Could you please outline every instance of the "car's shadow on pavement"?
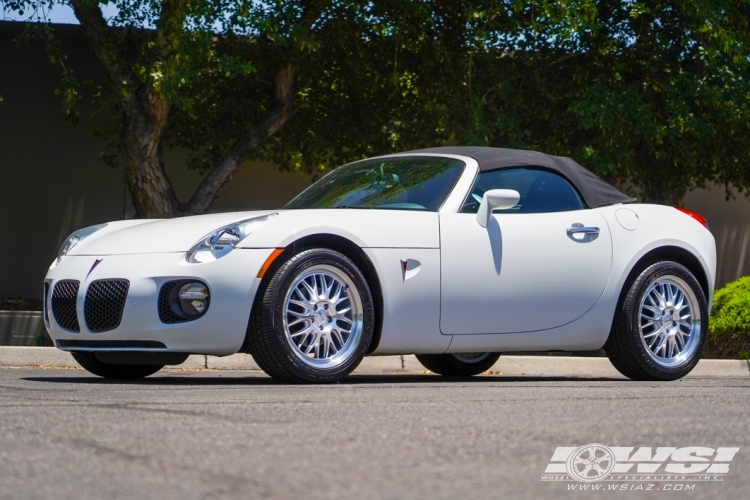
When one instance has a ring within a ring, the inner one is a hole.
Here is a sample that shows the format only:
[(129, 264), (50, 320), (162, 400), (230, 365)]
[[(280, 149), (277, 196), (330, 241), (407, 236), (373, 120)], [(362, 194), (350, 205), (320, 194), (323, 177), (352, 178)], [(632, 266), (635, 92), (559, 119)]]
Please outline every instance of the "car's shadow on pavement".
[(77, 376), (22, 377), (22, 380), (37, 382), (98, 385), (137, 385), (206, 386), (210, 385), (225, 386), (237, 385), (250, 386), (288, 386), (292, 387), (305, 386), (370, 385), (415, 384), (429, 385), (434, 384), (463, 384), (512, 383), (565, 382), (624, 382), (628, 379), (597, 377), (582, 377), (578, 376), (560, 377), (486, 375), (470, 377), (453, 377), (428, 374), (392, 374), (352, 375), (341, 381), (331, 384), (292, 384), (280, 382), (262, 375), (233, 376), (214, 376), (202, 374), (195, 376), (186, 376), (187, 374), (171, 374), (167, 373), (138, 380), (105, 379), (99, 377)]

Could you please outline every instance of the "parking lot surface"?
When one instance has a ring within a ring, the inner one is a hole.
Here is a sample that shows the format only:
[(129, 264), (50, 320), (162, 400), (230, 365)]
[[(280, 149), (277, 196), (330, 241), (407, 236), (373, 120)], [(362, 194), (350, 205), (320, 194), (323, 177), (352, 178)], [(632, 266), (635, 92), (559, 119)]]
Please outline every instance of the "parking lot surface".
[[(135, 383), (104, 381), (79, 370), (13, 369), (0, 369), (0, 498), (116, 498), (193, 499), (216, 498), (342, 499), (569, 498), (746, 498), (750, 489), (749, 378), (705, 378), (666, 383), (643, 383), (606, 379), (485, 376), (453, 380), (431, 375), (358, 375), (332, 386), (284, 386), (262, 375), (227, 371), (167, 371)], [(540, 481), (556, 447), (600, 443), (613, 447), (740, 447), (725, 481), (694, 483), (694, 490), (669, 492), (661, 481), (650, 491), (569, 491), (571, 483)]]

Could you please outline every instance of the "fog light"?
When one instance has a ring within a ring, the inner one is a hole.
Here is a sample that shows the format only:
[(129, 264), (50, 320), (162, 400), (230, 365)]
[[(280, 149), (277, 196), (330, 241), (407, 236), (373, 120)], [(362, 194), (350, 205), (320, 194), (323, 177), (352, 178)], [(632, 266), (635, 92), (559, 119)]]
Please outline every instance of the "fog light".
[(189, 316), (200, 316), (205, 312), (209, 304), (209, 292), (205, 284), (198, 282), (193, 282), (185, 285), (180, 288), (178, 295), (180, 308), (185, 315)]

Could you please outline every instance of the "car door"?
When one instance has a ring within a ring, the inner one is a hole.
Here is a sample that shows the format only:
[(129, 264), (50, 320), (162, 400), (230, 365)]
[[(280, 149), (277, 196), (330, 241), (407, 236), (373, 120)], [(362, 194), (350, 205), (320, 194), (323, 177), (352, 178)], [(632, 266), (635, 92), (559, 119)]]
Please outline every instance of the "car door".
[[(524, 332), (554, 328), (574, 321), (591, 309), (601, 296), (609, 279), (612, 256), (611, 238), (606, 221), (598, 211), (586, 208), (577, 192), (567, 180), (554, 172), (532, 168), (515, 168), (480, 173), (460, 213), (440, 213), (441, 271), (441, 330), (443, 334), (478, 334)], [(476, 213), (483, 193), (490, 189), (516, 189), (521, 197), (519, 203), (511, 209), (495, 212), (486, 229), (476, 221)]]

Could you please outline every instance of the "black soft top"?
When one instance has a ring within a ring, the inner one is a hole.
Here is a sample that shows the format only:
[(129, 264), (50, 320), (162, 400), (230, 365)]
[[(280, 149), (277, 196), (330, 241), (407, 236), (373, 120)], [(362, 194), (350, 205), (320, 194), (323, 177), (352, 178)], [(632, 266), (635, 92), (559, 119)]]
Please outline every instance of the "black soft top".
[(579, 192), (588, 208), (593, 208), (620, 203), (630, 203), (637, 200), (620, 191), (571, 159), (566, 157), (548, 155), (540, 152), (490, 147), (455, 146), (430, 148), (410, 151), (405, 153), (426, 153), (449, 154), (467, 156), (475, 159), (478, 163), (481, 172), (523, 166), (533, 166), (545, 168), (559, 173), (572, 183)]

